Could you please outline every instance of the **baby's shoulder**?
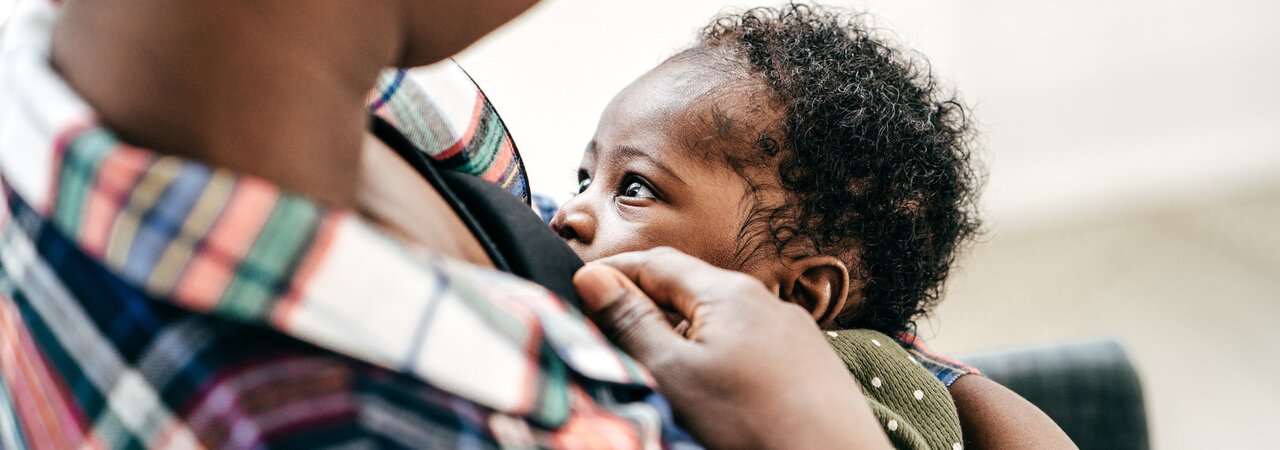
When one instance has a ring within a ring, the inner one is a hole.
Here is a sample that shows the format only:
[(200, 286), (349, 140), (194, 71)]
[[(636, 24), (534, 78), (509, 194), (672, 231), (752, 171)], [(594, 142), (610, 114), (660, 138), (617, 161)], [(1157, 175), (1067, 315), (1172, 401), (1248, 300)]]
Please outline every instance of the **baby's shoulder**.
[(827, 338), (867, 396), (874, 412), (894, 444), (898, 448), (929, 449), (953, 449), (962, 441), (959, 421), (953, 401), (946, 387), (913, 356), (894, 339), (878, 331), (859, 329), (826, 331)]

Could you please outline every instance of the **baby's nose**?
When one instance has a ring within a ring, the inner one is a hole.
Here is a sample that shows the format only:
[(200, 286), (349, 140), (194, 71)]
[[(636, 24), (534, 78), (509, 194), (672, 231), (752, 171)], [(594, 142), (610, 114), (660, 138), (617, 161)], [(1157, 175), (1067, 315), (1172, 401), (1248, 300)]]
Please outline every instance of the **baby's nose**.
[(584, 244), (589, 244), (594, 236), (594, 218), (576, 196), (563, 206), (556, 214), (551, 223), (552, 229), (561, 237), (567, 241), (577, 241)]
[(563, 239), (568, 240), (572, 240), (577, 238), (577, 232), (570, 226), (566, 224), (565, 216), (562, 211), (556, 214), (550, 224), (553, 230)]

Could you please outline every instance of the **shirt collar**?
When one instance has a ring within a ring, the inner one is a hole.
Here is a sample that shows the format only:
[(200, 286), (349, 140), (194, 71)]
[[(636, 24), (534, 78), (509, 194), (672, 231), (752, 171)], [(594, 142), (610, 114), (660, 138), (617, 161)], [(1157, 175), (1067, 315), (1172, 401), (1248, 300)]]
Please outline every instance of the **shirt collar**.
[(383, 72), (368, 99), (369, 111), (390, 123), (422, 153), (436, 162), (437, 167), (470, 174), (496, 185), (529, 204), (531, 198), (527, 176), (523, 161), (503, 121), (485, 94), (474, 81), (457, 63), (450, 59), (436, 64), (411, 70), (389, 69)]
[(108, 271), (165, 303), (242, 322), (264, 325), (328, 349), (419, 378), (435, 386), (499, 411), (530, 415), (552, 425), (567, 416), (566, 377), (560, 363), (588, 378), (611, 383), (651, 386), (651, 378), (629, 358), (606, 342), (592, 325), (542, 287), (514, 277), (416, 250), (375, 228), (350, 211), (331, 209), (304, 197), (285, 192), (265, 180), (130, 146), (97, 123), (95, 112), (55, 72), (49, 62), (49, 39), (59, 6), (46, 0), (22, 1), (9, 24), (0, 61), (0, 176), (15, 194)]

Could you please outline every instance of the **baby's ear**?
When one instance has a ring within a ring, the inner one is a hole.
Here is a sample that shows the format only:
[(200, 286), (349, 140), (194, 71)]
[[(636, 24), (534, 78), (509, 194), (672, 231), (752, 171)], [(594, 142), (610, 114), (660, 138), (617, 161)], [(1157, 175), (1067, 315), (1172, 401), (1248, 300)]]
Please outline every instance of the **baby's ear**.
[(820, 327), (828, 327), (845, 308), (851, 283), (848, 267), (838, 258), (827, 255), (812, 255), (793, 259), (785, 270), (779, 291), (782, 299), (795, 303), (809, 310)]

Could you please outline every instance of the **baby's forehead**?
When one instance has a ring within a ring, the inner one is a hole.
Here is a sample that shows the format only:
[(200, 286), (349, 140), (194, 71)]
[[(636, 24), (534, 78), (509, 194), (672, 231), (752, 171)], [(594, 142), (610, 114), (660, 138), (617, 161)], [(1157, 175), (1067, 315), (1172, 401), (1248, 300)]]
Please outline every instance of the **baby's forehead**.
[(763, 139), (781, 140), (773, 130), (780, 129), (780, 108), (770, 99), (762, 82), (746, 72), (700, 58), (673, 58), (649, 71), (619, 93), (603, 115), (596, 137), (604, 143), (638, 142), (638, 146), (670, 159), (690, 159), (716, 165), (722, 165), (731, 161), (726, 156), (737, 158), (750, 155), (757, 143)]
[(656, 82), (669, 84), (668, 91), (685, 95), (688, 100), (676, 120), (683, 125), (684, 130), (695, 141), (719, 141), (723, 144), (750, 143), (780, 127), (784, 108), (773, 97), (765, 81), (741, 64), (712, 51), (679, 54), (653, 70), (659, 74), (667, 72), (666, 76), (659, 76)]
[(739, 158), (750, 157), (759, 150), (766, 150), (772, 157), (782, 139), (782, 113), (767, 96), (762, 95), (754, 86), (728, 85), (689, 103), (678, 119), (680, 126), (674, 137), (680, 140), (679, 144), (702, 158)]

